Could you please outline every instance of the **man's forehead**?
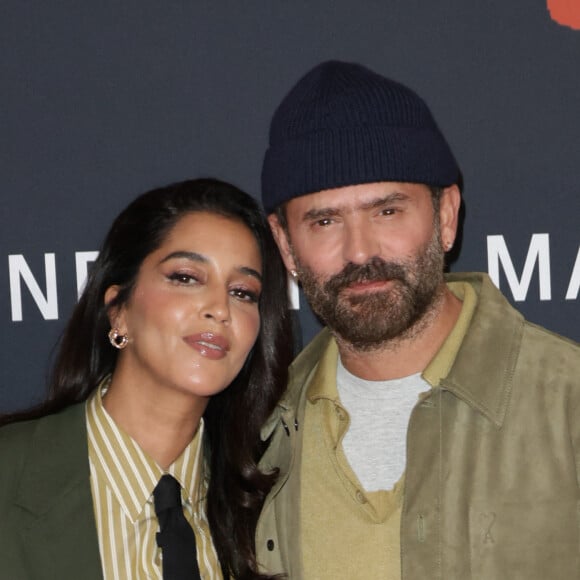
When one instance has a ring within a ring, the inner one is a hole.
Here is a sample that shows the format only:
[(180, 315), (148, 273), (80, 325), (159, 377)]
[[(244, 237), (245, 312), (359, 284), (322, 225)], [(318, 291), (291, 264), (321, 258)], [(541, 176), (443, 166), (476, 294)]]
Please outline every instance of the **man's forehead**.
[(289, 201), (286, 206), (287, 214), (298, 218), (308, 212), (324, 210), (351, 210), (366, 207), (382, 200), (394, 199), (413, 198), (418, 195), (431, 194), (427, 185), (402, 182), (374, 182), (329, 189), (297, 197)]

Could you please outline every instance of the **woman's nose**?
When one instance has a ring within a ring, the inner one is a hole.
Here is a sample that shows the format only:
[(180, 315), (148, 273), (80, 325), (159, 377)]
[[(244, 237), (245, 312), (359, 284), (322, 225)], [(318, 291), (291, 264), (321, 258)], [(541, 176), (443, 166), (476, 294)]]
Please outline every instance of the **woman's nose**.
[(225, 291), (209, 290), (205, 304), (203, 305), (201, 313), (204, 318), (208, 319), (212, 319), (219, 323), (227, 324), (230, 320), (230, 313), (229, 294)]

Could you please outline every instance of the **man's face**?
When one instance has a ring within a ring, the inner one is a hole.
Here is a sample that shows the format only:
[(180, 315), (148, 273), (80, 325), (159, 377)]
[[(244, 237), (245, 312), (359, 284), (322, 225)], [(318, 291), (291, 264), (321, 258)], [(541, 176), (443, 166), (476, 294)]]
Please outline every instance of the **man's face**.
[(442, 231), (445, 243), (454, 241), (459, 195), (457, 188), (447, 188), (442, 194), (439, 212), (435, 211), (430, 189), (420, 184), (381, 182), (327, 190), (293, 199), (286, 206), (287, 231), (280, 227), (275, 218), (270, 219), (287, 267), (297, 271), (305, 293), (314, 312), (343, 340), (359, 350), (373, 350), (394, 338), (412, 335), (428, 317), (443, 289), (444, 251), (442, 245)]

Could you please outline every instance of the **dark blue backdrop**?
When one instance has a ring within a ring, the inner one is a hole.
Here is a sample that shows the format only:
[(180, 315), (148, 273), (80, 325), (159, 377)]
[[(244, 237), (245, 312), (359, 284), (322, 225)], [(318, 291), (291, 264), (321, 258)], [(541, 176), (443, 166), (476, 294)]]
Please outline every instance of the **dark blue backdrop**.
[[(0, 237), (0, 328), (0, 412), (24, 406), (41, 397), (50, 353), (77, 296), (77, 270), (81, 279), (87, 252), (95, 251), (111, 220), (136, 194), (155, 186), (188, 177), (210, 175), (230, 180), (258, 196), (260, 167), (272, 111), (290, 86), (315, 63), (331, 58), (359, 61), (416, 89), (430, 104), (461, 165), (465, 176), (465, 228), (462, 249), (453, 269), (493, 271), (499, 285), (530, 319), (579, 341), (580, 218), (580, 32), (551, 20), (545, 0), (403, 2), (297, 1), (135, 1), (90, 3), (67, 1), (4, 1), (0, 18), (0, 50), (2, 151), (0, 157), (2, 207)], [(316, 331), (316, 324), (302, 302), (300, 314), (305, 341)]]

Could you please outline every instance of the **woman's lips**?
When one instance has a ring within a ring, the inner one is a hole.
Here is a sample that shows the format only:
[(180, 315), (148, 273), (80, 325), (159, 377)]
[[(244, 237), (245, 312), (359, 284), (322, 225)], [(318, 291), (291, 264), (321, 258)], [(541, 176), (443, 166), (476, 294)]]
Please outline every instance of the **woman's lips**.
[(218, 360), (225, 357), (230, 348), (229, 340), (220, 335), (209, 332), (203, 332), (184, 337), (183, 340), (191, 347), (199, 352), (204, 357), (214, 360)]

